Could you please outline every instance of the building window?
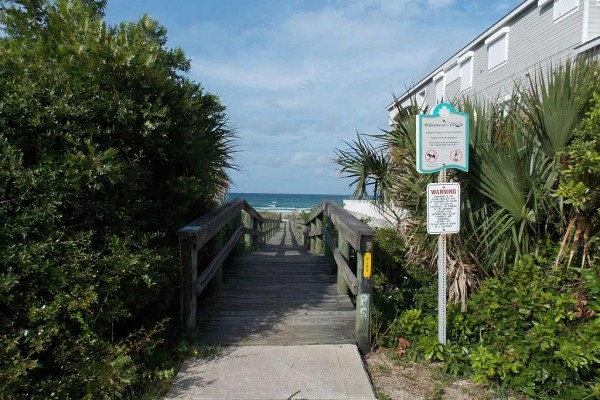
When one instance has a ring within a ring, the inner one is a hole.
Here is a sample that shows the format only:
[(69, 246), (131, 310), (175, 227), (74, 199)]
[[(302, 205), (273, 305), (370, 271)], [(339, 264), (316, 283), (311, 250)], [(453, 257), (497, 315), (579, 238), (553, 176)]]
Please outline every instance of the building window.
[(424, 109), (425, 108), (426, 96), (426, 91), (424, 88), (423, 90), (417, 93), (416, 96), (416, 101), (417, 105), (420, 109)]
[(579, 0), (554, 0), (554, 4), (553, 17), (555, 21), (560, 19), (568, 15), (574, 11), (578, 9), (579, 4)]
[(500, 66), (506, 63), (508, 58), (508, 35), (510, 28), (505, 27), (493, 35), (486, 39), (485, 43), (488, 47), (488, 70), (491, 70)]
[(453, 64), (449, 69), (445, 70), (445, 85), (448, 85), (455, 81), (456, 79), (460, 78), (460, 72), (458, 64), (454, 63)]
[(433, 80), (434, 80), (435, 86), (435, 104), (439, 104), (440, 103), (444, 100), (445, 94), (444, 74), (442, 71), (441, 73), (435, 76)]
[(473, 83), (473, 58), (474, 52), (470, 51), (464, 55), (458, 60), (460, 68), (461, 87), (461, 91), (465, 91), (471, 88)]

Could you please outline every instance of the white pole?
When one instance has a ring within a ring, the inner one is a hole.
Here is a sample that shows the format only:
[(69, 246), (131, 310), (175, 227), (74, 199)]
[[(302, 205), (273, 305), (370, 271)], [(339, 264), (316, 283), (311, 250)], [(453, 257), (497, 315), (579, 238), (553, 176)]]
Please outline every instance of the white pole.
[[(438, 238), (438, 339), (441, 344), (446, 344), (446, 302), (447, 298), (446, 277), (446, 234), (440, 234)], [(439, 175), (439, 183), (446, 183), (446, 171), (442, 170)]]

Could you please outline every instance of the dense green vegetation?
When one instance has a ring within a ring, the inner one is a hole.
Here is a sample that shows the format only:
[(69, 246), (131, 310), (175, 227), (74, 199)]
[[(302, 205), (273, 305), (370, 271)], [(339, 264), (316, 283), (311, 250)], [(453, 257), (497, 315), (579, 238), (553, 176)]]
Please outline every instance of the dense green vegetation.
[(443, 361), (448, 372), (459, 375), (470, 374), (478, 381), (521, 392), (535, 398), (594, 398), (600, 396), (600, 349), (598, 288), (600, 284), (600, 263), (598, 258), (600, 185), (599, 177), (600, 88), (597, 78), (600, 68), (596, 63), (581, 60), (576, 63), (556, 67), (546, 75), (540, 73), (516, 88), (512, 97), (506, 101), (489, 104), (470, 99), (458, 99), (454, 105), (471, 116), (470, 173), (451, 171), (450, 179), (462, 185), (461, 233), (449, 236), (449, 298), (456, 303), (450, 307), (448, 345), (441, 347), (436, 338), (435, 296), (437, 289), (435, 273), (436, 237), (425, 233), (425, 186), (436, 177), (418, 173), (415, 168), (415, 113), (421, 110), (416, 104), (400, 111), (393, 130), (377, 137), (375, 146), (361, 136), (338, 153), (337, 161), (342, 172), (352, 179), (358, 196), (364, 195), (372, 186), (380, 203), (392, 202), (408, 211), (408, 217), (399, 221), (398, 234), (387, 231), (378, 233), (375, 258), (384, 264), (375, 280), (376, 338), (380, 345), (397, 348), (416, 358)]
[(2, 398), (140, 398), (144, 386), (156, 385), (174, 373), (167, 356), (173, 346), (178, 270), (175, 229), (194, 216), (213, 207), (228, 189), (234, 132), (227, 127), (224, 108), (216, 97), (185, 76), (190, 66), (182, 50), (165, 48), (166, 30), (147, 16), (137, 22), (108, 27), (103, 18), (104, 1), (80, 0), (24, 0), (4, 2), (0, 17), (4, 34), (0, 38), (0, 348), (0, 391)]

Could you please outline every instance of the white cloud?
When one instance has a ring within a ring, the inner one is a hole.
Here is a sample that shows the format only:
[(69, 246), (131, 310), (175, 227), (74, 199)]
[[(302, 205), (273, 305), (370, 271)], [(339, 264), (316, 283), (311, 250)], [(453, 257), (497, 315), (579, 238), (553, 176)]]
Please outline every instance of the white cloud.
[(215, 61), (197, 58), (192, 58), (194, 73), (205, 79), (208, 78), (235, 86), (255, 89), (272, 90), (293, 89), (301, 86), (309, 82), (315, 78), (311, 72), (301, 70), (291, 71), (285, 70), (284, 66), (280, 66), (274, 61), (255, 60), (249, 59), (247, 65), (242, 62), (234, 64), (224, 61)]
[(455, 4), (456, 0), (427, 0), (427, 6), (434, 9), (444, 8)]
[(307, 166), (314, 167), (330, 165), (332, 164), (331, 158), (326, 154), (300, 151), (293, 155), (290, 161), (290, 165), (295, 166)]
[[(219, 23), (199, 22), (186, 30), (187, 40), (198, 45), (187, 52), (193, 55), (191, 76), (221, 96), (228, 109), (228, 114), (240, 133), (241, 155), (238, 161), (249, 171), (260, 168), (288, 177), (301, 166), (323, 179), (324, 191), (343, 192), (348, 182), (339, 178), (332, 161), (334, 148), (344, 147), (343, 140), (351, 140), (357, 131), (364, 133), (379, 133), (380, 128), (387, 128), (387, 117), (384, 109), (392, 100), (392, 92), (400, 96), (406, 88), (429, 72), (496, 19), (490, 19), (491, 12), (499, 13), (488, 1), (428, 0), (331, 0), (323, 3), (311, 3), (310, 8), (299, 9), (305, 2), (288, 3), (291, 12), (280, 14), (268, 23), (241, 27), (223, 20)], [(517, 4), (518, 0), (500, 0), (503, 7)], [(286, 179), (281, 185), (299, 185)], [(428, 18), (429, 23), (423, 23), (425, 14)]]

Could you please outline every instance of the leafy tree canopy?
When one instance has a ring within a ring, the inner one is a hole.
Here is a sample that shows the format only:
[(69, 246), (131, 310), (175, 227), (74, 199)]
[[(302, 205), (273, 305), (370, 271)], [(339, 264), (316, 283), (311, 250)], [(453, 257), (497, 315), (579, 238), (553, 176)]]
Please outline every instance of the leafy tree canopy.
[(234, 132), (227, 126), (225, 111), (218, 98), (187, 77), (190, 65), (182, 50), (166, 48), (166, 30), (146, 15), (136, 22), (109, 26), (102, 19), (106, 1), (78, 0), (26, 0), (5, 2), (0, 12), (0, 23), (5, 34), (0, 38), (0, 348), (0, 391), (8, 398), (104, 398), (130, 394), (144, 380), (157, 379), (158, 371), (142, 370), (152, 359), (168, 318), (175, 314), (172, 306), (177, 276), (177, 251), (173, 230), (183, 222), (214, 205), (226, 193), (230, 180), (227, 171), (232, 165)]

